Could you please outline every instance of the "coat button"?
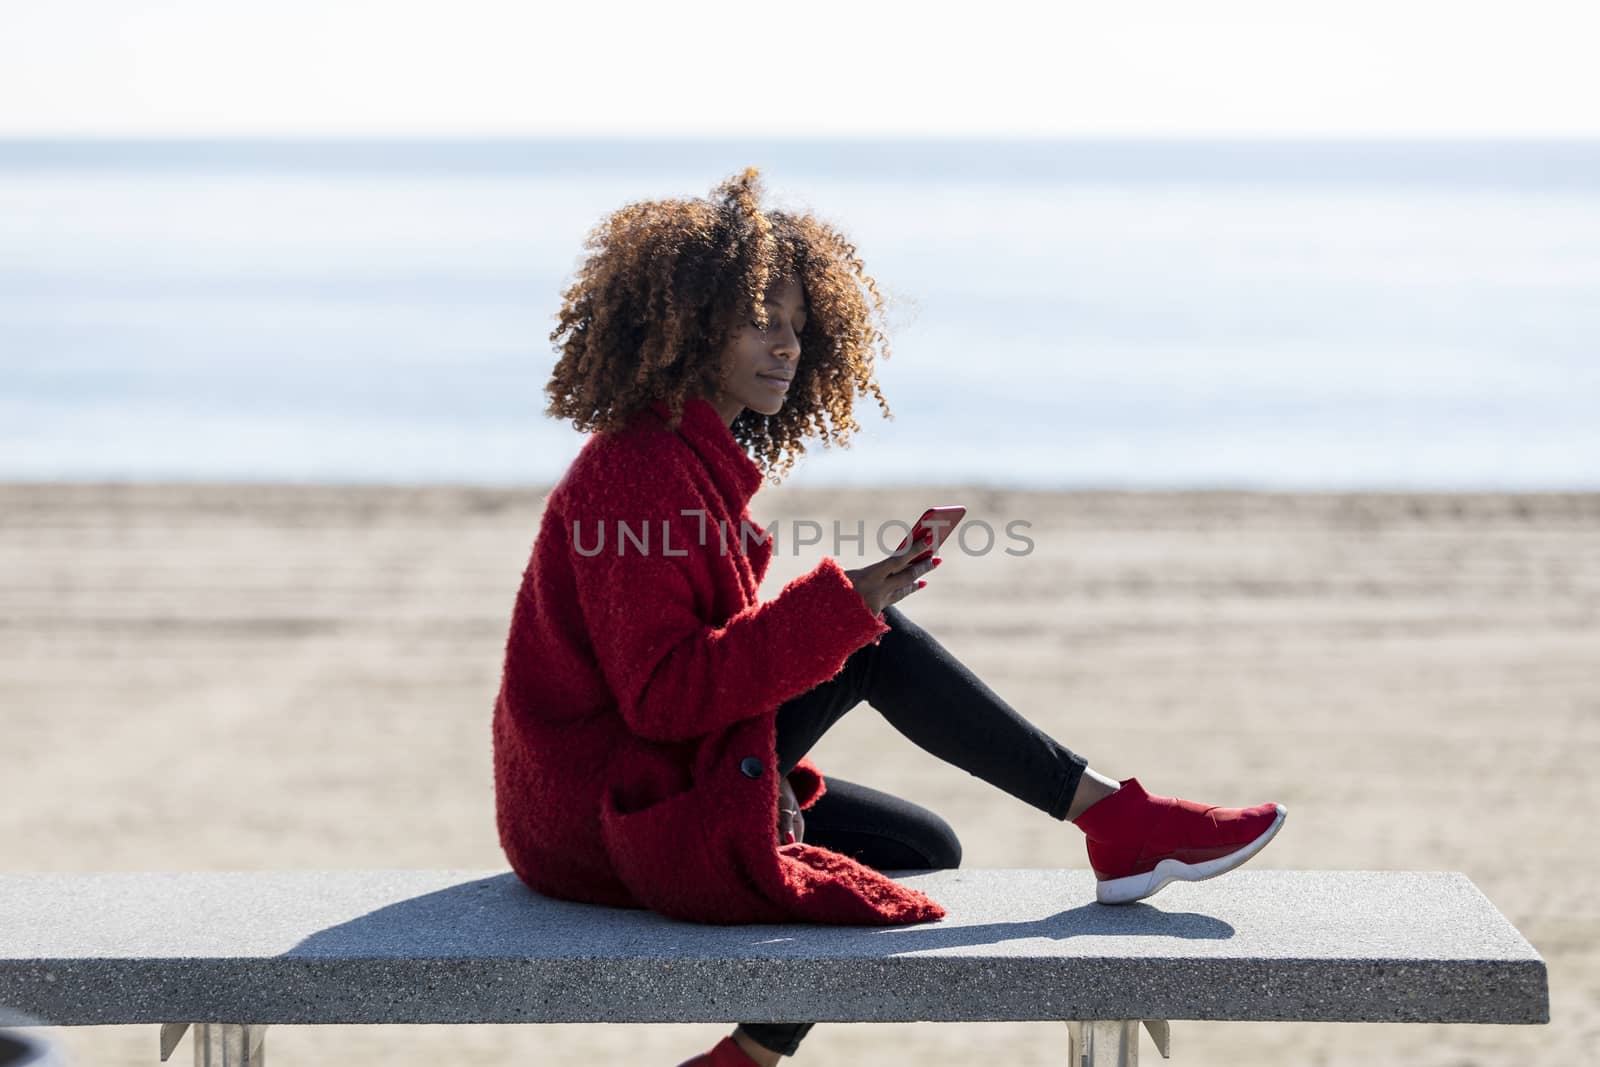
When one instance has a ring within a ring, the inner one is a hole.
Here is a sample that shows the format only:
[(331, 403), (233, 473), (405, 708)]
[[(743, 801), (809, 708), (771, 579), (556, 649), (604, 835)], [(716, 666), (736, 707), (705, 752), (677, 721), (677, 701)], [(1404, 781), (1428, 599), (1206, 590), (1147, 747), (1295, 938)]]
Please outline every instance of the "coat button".
[(739, 765), (742, 773), (749, 778), (754, 779), (760, 778), (764, 771), (764, 765), (757, 757), (745, 757)]

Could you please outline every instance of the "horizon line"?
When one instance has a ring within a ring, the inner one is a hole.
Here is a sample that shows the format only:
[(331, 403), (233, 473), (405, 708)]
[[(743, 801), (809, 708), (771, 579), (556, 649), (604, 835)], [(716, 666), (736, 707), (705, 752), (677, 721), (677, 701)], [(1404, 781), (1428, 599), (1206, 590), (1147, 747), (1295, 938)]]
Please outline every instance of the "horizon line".
[(430, 132), (278, 132), (274, 133), (164, 132), (104, 133), (100, 132), (14, 133), (0, 130), (0, 143), (54, 144), (87, 142), (129, 144), (358, 142), (362, 143), (565, 143), (620, 142), (675, 145), (749, 143), (790, 144), (829, 143), (863, 143), (1140, 144), (1270, 145), (1287, 144), (1421, 144), (1444, 145), (1489, 144), (1600, 144), (1600, 131), (1573, 134), (1441, 133), (1058, 133), (1043, 134), (958, 132), (949, 134), (841, 132), (775, 136), (764, 134), (721, 133), (533, 132), (448, 133)]

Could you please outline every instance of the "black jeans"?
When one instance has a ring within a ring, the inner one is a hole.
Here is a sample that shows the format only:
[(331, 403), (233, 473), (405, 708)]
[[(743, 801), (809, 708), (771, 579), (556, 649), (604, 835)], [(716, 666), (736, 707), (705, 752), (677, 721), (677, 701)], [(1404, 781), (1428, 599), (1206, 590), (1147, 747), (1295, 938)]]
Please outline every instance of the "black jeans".
[[(864, 699), (911, 742), (937, 757), (980, 778), (1059, 820), (1064, 819), (1087, 762), (1040, 731), (1001, 699), (935, 639), (893, 606), (881, 614), (890, 631), (853, 653), (836, 676), (780, 706), (777, 717), (777, 752), (780, 772), (786, 775), (835, 722)], [(877, 870), (941, 869), (959, 866), (962, 848), (952, 828), (936, 813), (904, 799), (830, 776), (823, 796), (805, 814), (804, 841), (850, 855)], [(813, 1024), (744, 1023), (740, 1027), (761, 1046), (791, 1056)]]

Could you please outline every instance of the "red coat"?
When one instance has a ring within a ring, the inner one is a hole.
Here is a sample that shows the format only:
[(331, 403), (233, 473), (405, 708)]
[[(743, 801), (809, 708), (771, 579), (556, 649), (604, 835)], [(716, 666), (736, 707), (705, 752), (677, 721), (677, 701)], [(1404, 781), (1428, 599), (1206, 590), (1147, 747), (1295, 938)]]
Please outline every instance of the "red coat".
[[(513, 613), (493, 727), (497, 821), (502, 846), (516, 875), (543, 895), (610, 905), (644, 907), (683, 919), (714, 923), (787, 922), (894, 924), (939, 919), (945, 911), (931, 899), (840, 853), (804, 843), (778, 846), (775, 720), (779, 705), (837, 674), (850, 654), (889, 629), (864, 603), (839, 564), (829, 556), (764, 603), (756, 595), (773, 547), (747, 508), (763, 477), (710, 402), (689, 399), (678, 432), (667, 429), (664, 402), (638, 414), (618, 433), (592, 435), (549, 496)], [(789, 777), (803, 808), (825, 789), (821, 773), (807, 759)]]

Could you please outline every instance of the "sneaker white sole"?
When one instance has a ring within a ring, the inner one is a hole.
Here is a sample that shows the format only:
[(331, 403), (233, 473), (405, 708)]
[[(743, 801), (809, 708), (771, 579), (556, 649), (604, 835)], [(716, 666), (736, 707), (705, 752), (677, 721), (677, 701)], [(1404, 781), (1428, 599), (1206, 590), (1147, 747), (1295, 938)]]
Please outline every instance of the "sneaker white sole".
[(1105, 904), (1129, 903), (1148, 897), (1173, 881), (1199, 881), (1218, 876), (1240, 866), (1262, 850), (1278, 832), (1286, 819), (1287, 809), (1279, 803), (1273, 823), (1258, 837), (1234, 852), (1206, 861), (1190, 864), (1173, 859), (1165, 859), (1149, 872), (1118, 878), (1097, 881), (1096, 894), (1098, 902)]

